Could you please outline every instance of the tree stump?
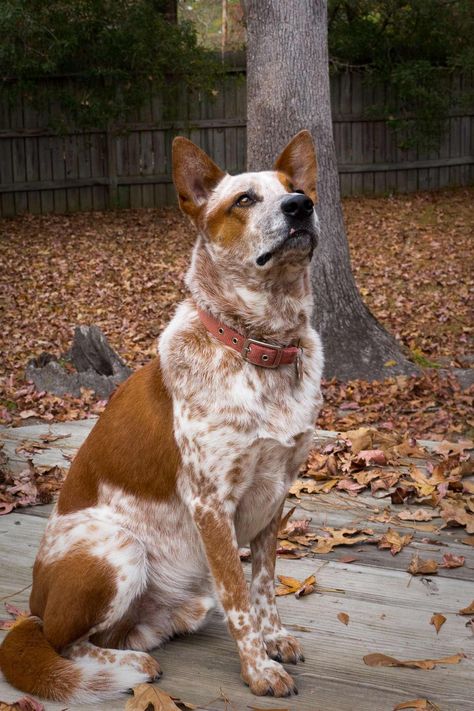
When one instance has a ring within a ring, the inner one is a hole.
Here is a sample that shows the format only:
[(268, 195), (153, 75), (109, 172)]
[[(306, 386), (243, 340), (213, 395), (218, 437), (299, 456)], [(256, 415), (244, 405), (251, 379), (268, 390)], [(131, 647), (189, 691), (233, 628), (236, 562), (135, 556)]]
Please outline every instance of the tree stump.
[(73, 344), (69, 352), (63, 359), (74, 367), (76, 372), (67, 370), (59, 359), (52, 355), (44, 353), (29, 362), (26, 369), (26, 377), (33, 382), (39, 391), (43, 390), (59, 396), (69, 394), (75, 397), (80, 397), (82, 388), (93, 390), (98, 397), (102, 399), (108, 398), (118, 385), (129, 377), (132, 372), (110, 346), (105, 335), (97, 326), (80, 326), (75, 328)]

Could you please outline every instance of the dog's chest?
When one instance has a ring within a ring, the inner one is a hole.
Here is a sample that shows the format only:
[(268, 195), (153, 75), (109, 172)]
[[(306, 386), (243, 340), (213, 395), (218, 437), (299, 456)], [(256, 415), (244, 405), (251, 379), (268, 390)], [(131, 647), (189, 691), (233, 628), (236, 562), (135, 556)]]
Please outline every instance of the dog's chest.
[(175, 429), (178, 443), (182, 449), (184, 489), (190, 480), (194, 496), (200, 497), (214, 488), (220, 501), (234, 502), (236, 530), (239, 544), (244, 545), (254, 538), (273, 518), (309, 451), (319, 399), (319, 370), (313, 363), (307, 361), (303, 381), (297, 381), (291, 365), (285, 372), (271, 371), (259, 372), (251, 365), (231, 375), (222, 368), (215, 368), (212, 380), (194, 391), (193, 397), (186, 400), (177, 400), (175, 408)]
[[(243, 458), (245, 473), (244, 486), (240, 488), (240, 495), (235, 515), (235, 526), (239, 545), (245, 545), (257, 535), (272, 519), (286, 495), (290, 485), (308, 454), (313, 436), (313, 428), (309, 428), (306, 432), (296, 436), (292, 444), (287, 443), (283, 444), (274, 439), (260, 439), (255, 441)], [(234, 494), (239, 494), (238, 485)]]

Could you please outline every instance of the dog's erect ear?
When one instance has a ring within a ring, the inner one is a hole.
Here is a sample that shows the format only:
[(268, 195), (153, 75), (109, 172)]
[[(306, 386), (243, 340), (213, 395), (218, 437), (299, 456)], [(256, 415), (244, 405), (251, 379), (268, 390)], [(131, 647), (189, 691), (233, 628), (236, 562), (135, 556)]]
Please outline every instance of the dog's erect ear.
[(317, 200), (316, 182), (317, 180), (317, 164), (314, 144), (310, 132), (306, 130), (302, 130), (293, 138), (279, 156), (275, 164), (275, 170), (282, 172), (289, 178), (295, 190), (303, 190), (315, 203)]
[(205, 152), (189, 140), (183, 137), (176, 137), (173, 142), (172, 150), (173, 178), (181, 209), (191, 217), (196, 220), (202, 207), (206, 203), (211, 192), (221, 180), (225, 174), (209, 157)]

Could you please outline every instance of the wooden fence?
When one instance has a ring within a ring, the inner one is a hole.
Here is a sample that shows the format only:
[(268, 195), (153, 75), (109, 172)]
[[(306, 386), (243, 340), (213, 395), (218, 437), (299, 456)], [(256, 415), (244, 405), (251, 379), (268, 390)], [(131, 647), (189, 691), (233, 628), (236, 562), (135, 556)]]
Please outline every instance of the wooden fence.
[[(123, 126), (108, 130), (74, 131), (60, 136), (45, 127), (45, 118), (22, 101), (10, 108), (5, 102), (0, 102), (0, 216), (10, 216), (25, 213), (61, 213), (80, 210), (101, 210), (112, 207), (154, 207), (172, 204), (175, 200), (170, 171), (170, 150), (172, 138), (181, 132), (187, 135), (212, 155), (216, 162), (231, 172), (244, 171), (246, 162), (246, 88), (244, 74), (235, 71), (227, 77), (214, 98), (184, 95), (175, 118), (170, 119), (162, 101), (156, 95)], [(380, 194), (430, 189), (474, 183), (474, 111), (457, 109), (450, 112), (444, 137), (438, 150), (424, 153), (416, 150), (403, 150), (397, 147), (396, 138), (383, 119), (368, 115), (367, 108), (384, 100), (383, 89), (368, 85), (359, 73), (345, 73), (332, 78), (331, 88), (334, 135), (343, 195)], [(472, 90), (472, 82), (462, 77), (453, 77), (460, 91)]]

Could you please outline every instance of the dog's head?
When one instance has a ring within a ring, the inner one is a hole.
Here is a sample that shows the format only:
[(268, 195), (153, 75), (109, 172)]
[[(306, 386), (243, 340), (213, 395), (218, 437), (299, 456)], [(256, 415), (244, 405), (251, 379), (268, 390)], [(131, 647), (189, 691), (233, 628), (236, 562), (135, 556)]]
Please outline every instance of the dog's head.
[(316, 245), (319, 225), (314, 209), (316, 198), (316, 157), (312, 139), (309, 131), (302, 131), (296, 135), (279, 156), (272, 171), (249, 173), (232, 176), (224, 172), (199, 148), (186, 138), (178, 137), (173, 142), (173, 176), (181, 208), (192, 220), (205, 240), (211, 253), (218, 259), (223, 258), (232, 263), (266, 272), (275, 265), (294, 264), (308, 264)]

